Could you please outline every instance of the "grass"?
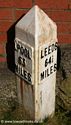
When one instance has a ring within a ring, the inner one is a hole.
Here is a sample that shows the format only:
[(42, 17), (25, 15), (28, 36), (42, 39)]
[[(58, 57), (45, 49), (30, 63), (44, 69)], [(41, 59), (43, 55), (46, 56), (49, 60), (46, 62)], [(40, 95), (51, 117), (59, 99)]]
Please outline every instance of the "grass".
[[(22, 123), (24, 124), (20, 123), (15, 123), (18, 125), (24, 125), (22, 124), (27, 125), (36, 125), (34, 124), (39, 125), (71, 125), (71, 112), (69, 111), (64, 111), (60, 108), (56, 110), (55, 115), (51, 118), (45, 118), (43, 122), (41, 123)], [(14, 118), (13, 112), (15, 111), (9, 110), (5, 112), (4, 111), (3, 118), (4, 122), (5, 120), (9, 121), (16, 120), (21, 119), (19, 118), (16, 116)], [(9, 123), (9, 125), (11, 124), (13, 123)], [(6, 125), (5, 122), (4, 125)], [(13, 125), (15, 124), (14, 122)], [(15, 118), (17, 117), (17, 119)], [(6, 124), (8, 125), (8, 123)], [(15, 108), (15, 110), (16, 110), (16, 109)], [(23, 119), (23, 118), (22, 117), (22, 119)]]

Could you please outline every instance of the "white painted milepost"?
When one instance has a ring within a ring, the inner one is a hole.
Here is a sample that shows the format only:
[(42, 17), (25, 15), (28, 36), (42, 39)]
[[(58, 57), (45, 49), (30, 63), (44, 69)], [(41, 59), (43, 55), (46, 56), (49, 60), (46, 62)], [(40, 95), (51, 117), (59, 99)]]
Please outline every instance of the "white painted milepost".
[(29, 114), (30, 121), (31, 120), (35, 120), (40, 121), (48, 117), (53, 115), (55, 110), (55, 92), (56, 78), (57, 60), (57, 27), (56, 25), (38, 6), (34, 6), (16, 25), (15, 30), (16, 30), (15, 35), (15, 63), (16, 67), (15, 69), (17, 81), (17, 91), (18, 99), (19, 103), (23, 105), (23, 111), (25, 111), (27, 115), (27, 118)]

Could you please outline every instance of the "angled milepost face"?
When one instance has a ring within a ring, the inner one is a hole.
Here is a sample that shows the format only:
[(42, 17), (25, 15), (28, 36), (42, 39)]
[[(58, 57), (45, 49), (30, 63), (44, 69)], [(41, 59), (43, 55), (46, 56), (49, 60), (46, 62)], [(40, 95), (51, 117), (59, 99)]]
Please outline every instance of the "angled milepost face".
[(33, 48), (29, 45), (28, 45), (24, 42), (20, 41), (22, 40), (16, 39), (15, 40), (15, 64), (16, 66), (15, 71), (17, 75), (29, 83), (32, 84), (33, 80), (33, 72), (32, 74), (33, 70), (33, 62), (34, 64), (33, 59)]
[(43, 45), (39, 48), (39, 83), (43, 83), (43, 82), (47, 81), (48, 77), (50, 77), (50, 80), (52, 76), (55, 72), (56, 74), (57, 64), (57, 57), (56, 59), (57, 55), (57, 42), (50, 42), (52, 43), (47, 43)]

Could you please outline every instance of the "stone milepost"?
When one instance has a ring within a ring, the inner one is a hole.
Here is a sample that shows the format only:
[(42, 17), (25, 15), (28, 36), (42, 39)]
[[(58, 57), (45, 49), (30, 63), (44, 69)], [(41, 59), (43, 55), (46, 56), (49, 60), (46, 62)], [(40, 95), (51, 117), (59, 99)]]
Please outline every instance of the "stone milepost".
[(15, 31), (15, 69), (17, 81), (17, 90), (18, 100), (19, 104), (23, 105), (23, 113), (24, 111), (28, 120), (28, 115), (30, 120), (34, 120), (41, 121), (47, 117), (51, 116), (54, 114), (55, 108), (55, 92), (56, 78), (57, 60), (57, 27), (55, 23), (37, 6), (35, 6), (16, 24)]

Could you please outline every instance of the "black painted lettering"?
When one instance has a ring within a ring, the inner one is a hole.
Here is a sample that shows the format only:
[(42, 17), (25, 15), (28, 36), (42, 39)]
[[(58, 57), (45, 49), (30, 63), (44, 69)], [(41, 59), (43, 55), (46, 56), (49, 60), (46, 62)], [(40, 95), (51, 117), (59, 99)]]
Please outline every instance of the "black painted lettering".
[(49, 70), (48, 68), (47, 71), (47, 77), (50, 75)]
[(44, 57), (43, 50), (41, 50), (41, 59)]
[(57, 69), (57, 64), (54, 64), (54, 73)]
[(18, 43), (17, 45), (17, 49), (20, 49), (20, 45)]
[(51, 64), (52, 60), (50, 56), (49, 60), (49, 64)]
[(21, 66), (21, 59), (23, 58), (19, 57), (18, 58), (18, 62)]
[(27, 49), (25, 47), (24, 52), (25, 57), (27, 57)]
[(47, 70), (45, 70), (45, 79), (47, 76)]
[(27, 73), (24, 69), (24, 77), (27, 81)]
[(44, 70), (41, 74), (41, 80), (45, 79), (44, 78)]
[(45, 67), (47, 67), (48, 63), (48, 59), (46, 59), (45, 62)]
[(24, 50), (24, 56), (29, 59), (31, 60), (31, 58), (29, 50), (26, 48)]
[(50, 74), (54, 73), (53, 72), (53, 66), (51, 66), (50, 69)]
[(52, 45), (48, 46), (48, 54), (52, 53), (51, 52), (51, 46)]
[(31, 82), (32, 82), (31, 79), (31, 75), (32, 74), (28, 73), (28, 81)]
[(55, 50), (57, 50), (57, 47), (58, 45), (56, 41), (55, 46)]
[(45, 52), (45, 56), (47, 56), (47, 46), (44, 51)]
[(25, 67), (26, 66), (26, 62), (25, 58), (23, 58), (19, 56), (18, 59), (18, 63), (23, 66)]
[(26, 61), (24, 57), (23, 59), (23, 63), (22, 64), (25, 68), (26, 64)]
[(28, 52), (27, 51), (28, 57), (27, 55), (28, 59), (32, 60), (31, 59), (31, 58), (29, 50), (27, 50)]

